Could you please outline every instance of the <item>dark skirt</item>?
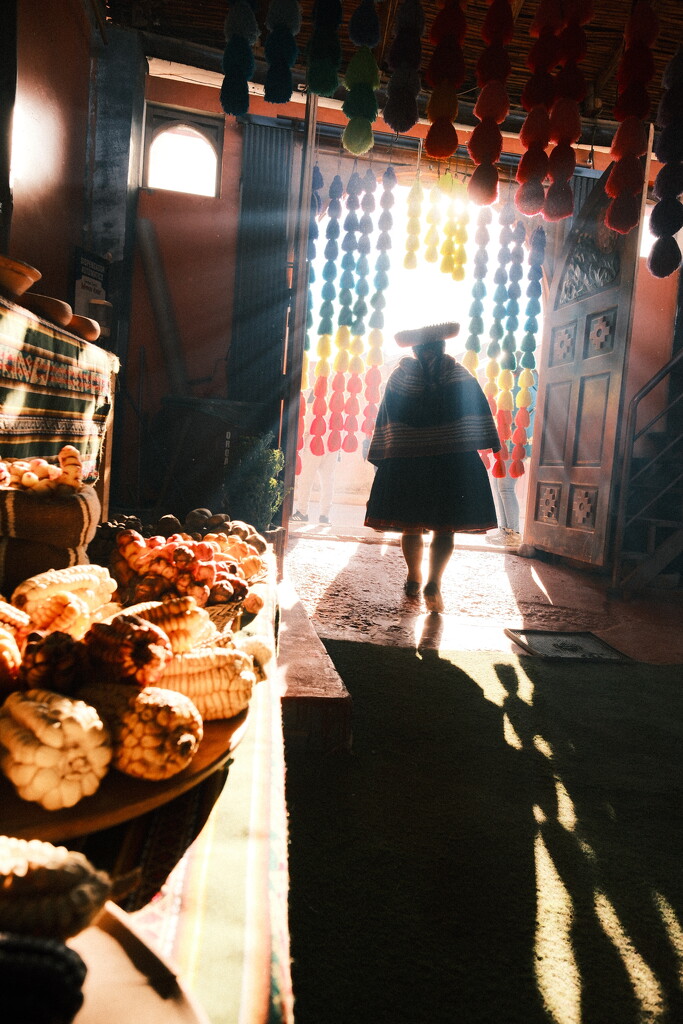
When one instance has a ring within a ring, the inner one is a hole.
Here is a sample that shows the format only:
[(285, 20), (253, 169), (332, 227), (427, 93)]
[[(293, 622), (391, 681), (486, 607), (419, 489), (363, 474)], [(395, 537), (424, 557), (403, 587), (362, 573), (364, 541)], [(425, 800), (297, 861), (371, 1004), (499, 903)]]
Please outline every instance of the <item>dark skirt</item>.
[(410, 527), (430, 530), (479, 533), (497, 526), (495, 509), (486, 468), (477, 452), (463, 452), (436, 456), (385, 459), (378, 464), (367, 505), (365, 525), (378, 530), (399, 532)]

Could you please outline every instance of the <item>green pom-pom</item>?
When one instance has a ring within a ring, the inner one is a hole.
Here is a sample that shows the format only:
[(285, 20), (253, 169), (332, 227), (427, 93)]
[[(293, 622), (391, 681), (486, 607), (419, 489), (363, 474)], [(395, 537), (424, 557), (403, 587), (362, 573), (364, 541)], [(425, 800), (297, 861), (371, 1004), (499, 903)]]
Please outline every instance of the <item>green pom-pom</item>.
[(530, 352), (525, 352), (520, 361), (521, 368), (529, 369), (535, 369), (536, 363), (534, 355)]
[(310, 92), (316, 95), (328, 97), (332, 97), (339, 87), (338, 60), (321, 58), (316, 60), (311, 60), (308, 65), (307, 83)]
[(269, 103), (276, 104), (285, 104), (291, 99), (293, 88), (293, 79), (290, 67), (285, 64), (279, 64), (273, 63), (267, 70), (264, 83), (264, 100)]
[(252, 50), (246, 38), (241, 35), (232, 35), (226, 44), (222, 59), (223, 73), (233, 79), (243, 78), (246, 82), (253, 74), (255, 69), (255, 62)]
[(331, 317), (324, 317), (319, 321), (318, 331), (318, 335), (332, 334), (333, 329), (333, 323)]
[(372, 121), (376, 119), (378, 112), (378, 105), (375, 93), (372, 87), (364, 83), (359, 83), (351, 88), (342, 105), (343, 112), (349, 119), (359, 117)]
[(361, 47), (355, 52), (348, 65), (345, 77), (345, 84), (348, 89), (352, 89), (355, 85), (362, 84), (368, 85), (373, 89), (378, 89), (380, 82), (380, 72), (375, 58), (371, 50), (367, 47)]
[(372, 130), (372, 123), (364, 118), (357, 117), (350, 119), (344, 130), (342, 137), (342, 145), (351, 155), (359, 156), (369, 151), (374, 146), (374, 138)]
[(472, 334), (482, 334), (484, 329), (484, 325), (483, 320), (481, 316), (473, 316), (470, 321), (469, 329)]
[(220, 100), (223, 111), (228, 115), (241, 116), (247, 114), (249, 107), (248, 79), (231, 72), (224, 77), (220, 92)]

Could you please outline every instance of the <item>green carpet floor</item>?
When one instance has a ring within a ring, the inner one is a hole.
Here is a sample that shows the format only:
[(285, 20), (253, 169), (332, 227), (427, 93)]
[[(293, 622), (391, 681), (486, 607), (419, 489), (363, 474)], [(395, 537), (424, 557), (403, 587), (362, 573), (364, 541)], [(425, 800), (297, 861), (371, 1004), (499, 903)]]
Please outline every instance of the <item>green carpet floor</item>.
[(351, 694), (354, 708), (354, 752), (325, 758), (288, 754), (286, 783), (290, 834), (290, 926), (296, 1024), (675, 1024), (683, 1019), (681, 984), (683, 961), (683, 669), (679, 666), (560, 663), (537, 658), (476, 652), (418, 655), (412, 650), (328, 641), (327, 649)]

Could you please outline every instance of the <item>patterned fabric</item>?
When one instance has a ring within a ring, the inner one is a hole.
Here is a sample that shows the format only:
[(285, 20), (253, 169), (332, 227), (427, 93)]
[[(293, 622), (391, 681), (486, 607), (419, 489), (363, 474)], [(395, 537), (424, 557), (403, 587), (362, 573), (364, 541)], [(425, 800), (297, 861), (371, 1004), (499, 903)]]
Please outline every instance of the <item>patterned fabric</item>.
[(6, 299), (0, 297), (0, 458), (54, 457), (65, 444), (73, 444), (82, 454), (86, 479), (91, 483), (97, 476), (108, 416), (111, 410), (113, 381), (120, 363), (115, 356), (47, 322)]
[(488, 403), (478, 382), (463, 366), (450, 356), (444, 354), (438, 381), (434, 385), (427, 382), (421, 363), (414, 357), (403, 358), (388, 379), (367, 459), (376, 466), (384, 459), (400, 457), (414, 458), (452, 453), (490, 449), (497, 451), (501, 446)]

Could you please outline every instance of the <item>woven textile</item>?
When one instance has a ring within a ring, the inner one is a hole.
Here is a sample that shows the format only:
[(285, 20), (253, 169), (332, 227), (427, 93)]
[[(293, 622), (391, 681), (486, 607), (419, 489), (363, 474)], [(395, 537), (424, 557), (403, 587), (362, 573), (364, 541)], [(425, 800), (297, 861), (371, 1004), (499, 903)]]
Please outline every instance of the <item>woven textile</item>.
[(410, 357), (402, 359), (389, 378), (379, 411), (375, 430), (368, 454), (369, 461), (377, 465), (384, 459), (400, 457), (418, 457), (488, 449), (499, 450), (500, 442), (488, 403), (476, 379), (451, 356), (444, 355), (438, 380), (433, 386), (427, 383), (422, 366), (417, 359)]

